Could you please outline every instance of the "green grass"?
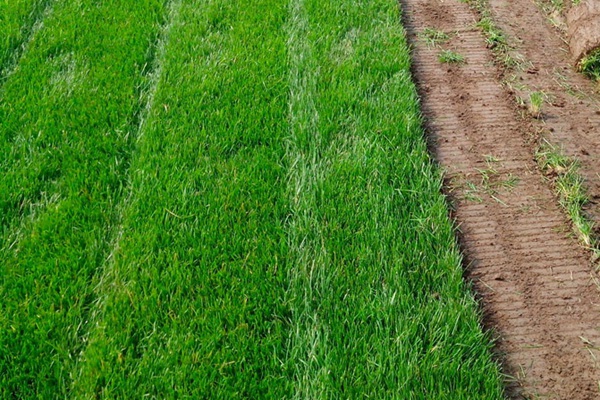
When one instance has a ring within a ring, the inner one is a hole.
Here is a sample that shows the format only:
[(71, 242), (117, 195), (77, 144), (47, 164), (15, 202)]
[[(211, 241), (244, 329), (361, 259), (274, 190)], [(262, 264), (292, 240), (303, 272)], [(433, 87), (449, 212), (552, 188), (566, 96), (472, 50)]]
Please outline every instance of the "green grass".
[[(291, 363), (294, 367), (297, 398), (355, 398), (368, 397), (391, 398), (499, 398), (496, 372), (486, 354), (471, 299), (464, 294), (459, 261), (444, 202), (440, 194), (440, 180), (430, 163), (422, 136), (415, 92), (408, 73), (410, 60), (394, 1), (302, 1), (295, 1), (291, 66), (292, 111), (298, 119), (292, 119), (293, 140), (288, 150), (293, 218), (291, 222), (292, 285), (290, 290), (292, 321)], [(342, 60), (328, 56), (342, 43), (346, 44), (350, 34), (353, 39), (347, 57)], [(466, 370), (480, 371), (471, 375)]]
[(163, 0), (131, 1), (110, 0), (101, 4), (91, 1), (59, 2), (29, 45), (14, 73), (10, 75), (0, 90), (0, 280), (0, 390), (1, 396), (53, 398), (69, 392), (70, 371), (83, 346), (90, 311), (93, 307), (93, 278), (108, 255), (108, 239), (115, 223), (114, 207), (121, 200), (132, 146), (139, 122), (137, 116), (145, 103), (142, 97), (147, 65), (164, 10)]
[(447, 43), (450, 39), (450, 35), (442, 31), (433, 28), (427, 27), (420, 32), (418, 36), (422, 40), (426, 43), (428, 47), (434, 47), (443, 44)]
[(592, 261), (597, 262), (600, 257), (599, 244), (593, 221), (586, 215), (585, 208), (590, 201), (584, 179), (579, 170), (580, 166), (578, 160), (566, 156), (561, 148), (552, 144), (547, 139), (542, 139), (538, 150), (536, 154), (536, 158), (541, 168), (547, 175), (553, 179), (560, 204), (564, 209), (572, 222), (574, 230), (582, 244), (592, 252)]
[(547, 95), (543, 92), (539, 91), (529, 92), (529, 111), (531, 115), (535, 118), (541, 118), (543, 112), (543, 108), (544, 104), (547, 100)]
[(438, 58), (439, 62), (443, 63), (447, 63), (462, 64), (466, 62), (465, 57), (458, 53), (454, 51), (450, 50), (443, 50), (438, 54)]
[(462, 280), (461, 261), (441, 189), (441, 177), (429, 158), (423, 136), (415, 88), (411, 82), (409, 53), (395, 0), (239, 0), (110, 1), (99, 4), (91, 1), (58, 5), (0, 93), (0, 125), (3, 141), (0, 186), (3, 238), (0, 290), (3, 299), (0, 317), (0, 388), (4, 397), (77, 398), (296, 398), (501, 399), (502, 391), (497, 365), (491, 360), (489, 339), (481, 330), (477, 306)]
[(1, 85), (10, 67), (16, 62), (18, 57), (22, 52), (23, 47), (26, 47), (37, 23), (40, 21), (47, 6), (52, 4), (53, 0), (0, 0), (0, 85)]
[(170, 39), (165, 49), (161, 79), (132, 164), (131, 196), (123, 211), (122, 235), (98, 285), (99, 310), (74, 383), (78, 397), (137, 398), (146, 395), (170, 398), (180, 393), (192, 398), (284, 398), (289, 391), (289, 382), (282, 369), (289, 312), (284, 300), (287, 246), (283, 227), (288, 213), (285, 194), (284, 137), (288, 134), (284, 23), (287, 11), (282, 1), (248, 0), (232, 3), (220, 1), (187, 1), (176, 9)]
[(596, 50), (591, 53), (582, 59), (578, 65), (579, 70), (587, 76), (597, 81), (600, 81), (600, 50)]

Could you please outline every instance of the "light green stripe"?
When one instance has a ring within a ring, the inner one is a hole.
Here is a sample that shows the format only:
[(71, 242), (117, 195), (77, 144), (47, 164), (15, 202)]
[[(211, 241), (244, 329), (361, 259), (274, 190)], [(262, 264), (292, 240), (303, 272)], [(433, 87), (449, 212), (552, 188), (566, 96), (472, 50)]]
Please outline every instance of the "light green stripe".
[(460, 260), (441, 190), (441, 179), (430, 160), (422, 134), (417, 96), (409, 71), (409, 55), (396, 2), (392, 0), (291, 0), (288, 27), (291, 136), (285, 157), (289, 172), (288, 196), (292, 213), (288, 225), (290, 256), (290, 286), (287, 298), (292, 312), (287, 364), (294, 377), (295, 399), (382, 398), (401, 399), (478, 398), (501, 398), (498, 372), (489, 355), (489, 340), (481, 333), (476, 305), (463, 284)]
[(286, 160), (290, 168), (288, 178), (288, 195), (291, 206), (291, 215), (288, 228), (290, 260), (288, 299), (292, 317), (288, 350), (289, 365), (294, 372), (294, 399), (324, 399), (329, 397), (328, 372), (328, 334), (318, 310), (311, 301), (327, 289), (327, 274), (324, 270), (329, 262), (327, 251), (324, 246), (320, 223), (316, 215), (318, 188), (323, 179), (324, 163), (322, 156), (322, 139), (318, 124), (319, 115), (315, 105), (317, 89), (317, 67), (309, 37), (310, 27), (306, 12), (304, 0), (291, 0), (289, 6), (289, 16), (287, 28), (290, 97), (289, 106), (290, 135), (286, 144)]

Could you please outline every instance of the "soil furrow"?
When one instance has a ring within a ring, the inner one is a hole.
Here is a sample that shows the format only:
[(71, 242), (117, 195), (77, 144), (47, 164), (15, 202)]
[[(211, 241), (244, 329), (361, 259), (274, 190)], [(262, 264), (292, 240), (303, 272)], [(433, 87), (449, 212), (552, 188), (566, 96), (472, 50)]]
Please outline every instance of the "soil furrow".
[[(527, 238), (524, 244), (527, 248), (520, 248), (515, 245), (510, 247), (511, 253), (518, 255), (539, 255), (542, 260), (549, 260), (558, 259), (565, 260), (566, 263), (572, 259), (570, 255), (565, 255), (559, 250), (565, 246), (565, 242), (553, 246), (549, 246), (545, 244), (539, 244), (539, 247), (531, 248), (529, 247), (531, 242), (534, 242), (541, 237), (546, 236), (544, 231), (540, 231), (537, 236), (531, 236)], [(485, 242), (478, 245), (484, 247), (484, 251), (479, 252), (478, 256), (482, 258), (484, 257), (494, 259), (496, 256), (495, 252), (486, 248), (492, 245)], [(513, 240), (519, 240), (523, 239), (517, 234), (513, 234)], [(477, 235), (477, 232), (473, 232), (472, 235)], [(548, 236), (555, 236), (552, 234), (548, 234)], [(499, 240), (497, 236), (494, 240)], [(557, 247), (559, 251), (554, 251)], [(512, 229), (509, 233), (513, 233)]]
[[(597, 399), (600, 374), (592, 357), (600, 355), (593, 347), (600, 343), (600, 322), (598, 289), (592, 280), (589, 256), (572, 238), (566, 237), (569, 230), (565, 217), (535, 164), (533, 151), (527, 140), (527, 127), (521, 120), (509, 93), (499, 80), (501, 75), (481, 33), (471, 29), (477, 17), (467, 5), (457, 0), (401, 0), (408, 34), (414, 48), (414, 74), (419, 86), (426, 123), (434, 155), (448, 173), (451, 196), (455, 203), (454, 215), (459, 226), (469, 277), (480, 296), (487, 327), (498, 333), (497, 351), (506, 373), (516, 379), (506, 383), (509, 398)], [(420, 35), (426, 27), (452, 34), (450, 40), (437, 46), (428, 46)], [(461, 55), (467, 62), (454, 64), (440, 62), (438, 55), (445, 48)], [(510, 176), (517, 178), (518, 184), (506, 188), (489, 186), (494, 182), (503, 182)], [(557, 274), (551, 266), (562, 269)]]
[[(523, 238), (528, 238), (532, 236), (537, 237), (539, 234), (540, 230), (553, 229), (559, 224), (563, 223), (565, 219), (557, 220), (550, 219), (541, 223), (534, 218), (523, 218), (523, 222), (525, 222), (528, 227), (517, 233)], [(494, 227), (490, 227), (490, 222), (473, 216), (473, 224), (469, 226), (473, 230), (477, 230), (482, 237), (488, 232), (490, 236), (496, 233)], [(553, 245), (559, 242), (547, 242), (546, 245)]]

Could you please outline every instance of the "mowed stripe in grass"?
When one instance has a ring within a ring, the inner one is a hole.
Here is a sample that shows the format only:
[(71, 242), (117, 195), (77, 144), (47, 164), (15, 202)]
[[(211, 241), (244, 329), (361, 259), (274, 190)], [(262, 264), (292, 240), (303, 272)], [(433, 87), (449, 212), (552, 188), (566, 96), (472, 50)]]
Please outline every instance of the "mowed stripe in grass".
[(122, 233), (98, 289), (100, 307), (74, 382), (76, 397), (127, 398), (175, 398), (178, 394), (186, 398), (287, 398), (290, 386), (282, 368), (289, 315), (283, 298), (286, 285), (286, 242), (283, 226), (287, 213), (283, 138), (287, 133), (287, 77), (284, 24), (288, 6), (282, 0), (194, 0), (182, 1), (165, 48), (162, 75), (132, 163), (131, 195), (124, 207)]
[(164, 0), (146, 0), (133, 2), (126, 0), (57, 2), (51, 14), (29, 44), (18, 65), (0, 89), (0, 293), (0, 396), (53, 398), (66, 396), (70, 385), (70, 369), (82, 348), (90, 309), (93, 305), (93, 277), (108, 255), (108, 243), (116, 218), (114, 207), (119, 203), (127, 183), (126, 177), (134, 138), (138, 129), (140, 114), (145, 105), (144, 92), (149, 80), (147, 70), (152, 58), (157, 34), (166, 12)]
[(287, 153), (289, 176), (288, 196), (292, 213), (288, 224), (290, 243), (290, 289), (287, 297), (292, 316), (287, 365), (294, 370), (295, 398), (335, 399), (339, 398), (460, 399), (501, 399), (502, 391), (497, 367), (490, 358), (488, 340), (481, 331), (475, 302), (463, 284), (460, 258), (441, 192), (441, 179), (428, 158), (419, 117), (418, 102), (409, 72), (409, 56), (396, 0), (291, 0), (289, 21), (290, 97), (291, 136)]
[(52, 4), (53, 0), (0, 0), (0, 85), (1, 85), (12, 64), (16, 62), (23, 49), (27, 44), (31, 37), (36, 25), (40, 27), (44, 12), (48, 6)]

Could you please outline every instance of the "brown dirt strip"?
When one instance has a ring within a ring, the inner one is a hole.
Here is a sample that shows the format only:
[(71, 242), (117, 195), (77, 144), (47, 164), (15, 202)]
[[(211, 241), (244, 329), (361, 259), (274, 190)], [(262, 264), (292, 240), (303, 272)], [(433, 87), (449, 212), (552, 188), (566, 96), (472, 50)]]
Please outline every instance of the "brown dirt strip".
[(545, 130), (550, 141), (564, 149), (565, 154), (581, 161), (581, 173), (585, 179), (591, 201), (586, 210), (592, 220), (600, 227), (600, 98), (598, 94), (599, 86), (575, 71), (567, 42), (559, 30), (551, 25), (547, 16), (530, 0), (515, 0), (508, 2), (501, 0), (490, 0), (490, 6), (493, 18), (498, 26), (508, 37), (515, 54), (523, 57), (526, 68), (514, 71), (515, 75), (507, 78), (516, 95), (526, 99), (530, 91), (542, 91), (549, 97), (542, 110), (542, 120), (538, 123), (539, 127)]
[[(400, 0), (410, 41), (414, 48), (414, 73), (421, 94), (427, 129), (432, 141), (434, 155), (447, 172), (448, 182), (455, 207), (455, 217), (460, 227), (462, 244), (469, 267), (467, 273), (482, 301), (486, 325), (498, 334), (497, 348), (506, 373), (516, 378), (506, 389), (510, 398), (580, 399), (599, 399), (600, 370), (595, 359), (600, 356), (600, 301), (596, 277), (588, 260), (589, 254), (570, 237), (568, 222), (533, 159), (533, 150), (527, 141), (528, 126), (519, 118), (512, 96), (499, 82), (501, 73), (495, 65), (481, 33), (475, 26), (476, 17), (467, 5), (457, 0)], [(466, 57), (466, 64), (445, 64), (438, 60), (440, 48), (427, 46), (419, 34), (426, 28), (433, 28), (451, 34), (451, 40), (442, 46)]]

